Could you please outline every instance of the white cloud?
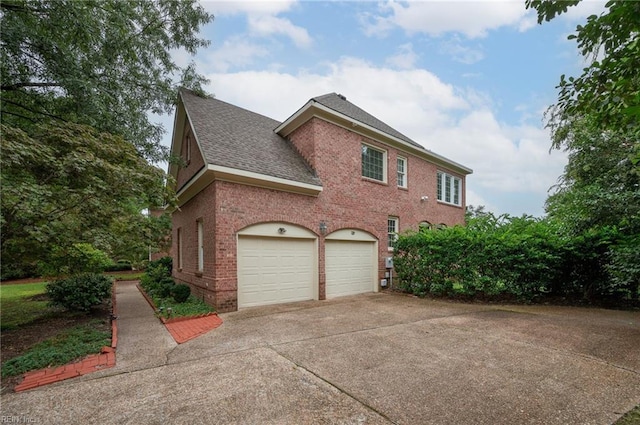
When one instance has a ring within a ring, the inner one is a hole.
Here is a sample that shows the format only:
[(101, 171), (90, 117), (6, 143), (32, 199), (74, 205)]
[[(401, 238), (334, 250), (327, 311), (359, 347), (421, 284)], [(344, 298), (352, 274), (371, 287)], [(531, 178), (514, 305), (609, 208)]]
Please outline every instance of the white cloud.
[(307, 48), (312, 44), (312, 40), (306, 29), (293, 24), (287, 19), (269, 15), (262, 15), (258, 16), (249, 16), (248, 22), (251, 32), (261, 36), (267, 36), (273, 34), (279, 34), (284, 35), (291, 39), (297, 47)]
[(267, 48), (259, 44), (254, 43), (248, 40), (244, 37), (237, 36), (226, 39), (220, 47), (214, 50), (205, 53), (201, 55), (204, 59), (205, 65), (198, 68), (214, 70), (217, 72), (226, 72), (230, 69), (235, 68), (241, 68), (253, 64), (255, 59), (268, 56), (269, 52)]
[(390, 66), (394, 68), (401, 69), (410, 69), (414, 68), (416, 62), (419, 57), (413, 50), (413, 47), (411, 43), (407, 43), (402, 45), (398, 47), (398, 52), (394, 55), (387, 58), (385, 62)]
[(466, 64), (472, 64), (478, 62), (484, 58), (484, 52), (479, 48), (474, 48), (464, 45), (458, 36), (454, 36), (449, 40), (443, 42), (440, 47), (440, 51), (445, 54), (451, 56), (453, 60)]
[(524, 1), (491, 1), (487, 0), (477, 1), (450, 1), (446, 2), (436, 1), (404, 2), (388, 1), (380, 5), (380, 15), (363, 15), (361, 22), (364, 26), (364, 32), (368, 35), (383, 35), (395, 27), (399, 27), (410, 33), (425, 33), (435, 37), (450, 32), (463, 34), (469, 38), (485, 37), (488, 31), (505, 26), (511, 26), (523, 31), (532, 27), (536, 21), (531, 18), (533, 12), (525, 10)]
[(243, 14), (247, 16), (248, 30), (250, 34), (262, 37), (276, 35), (282, 35), (290, 39), (297, 46), (303, 48), (308, 48), (312, 43), (312, 39), (305, 28), (293, 24), (289, 19), (277, 16), (292, 9), (297, 2), (295, 1), (275, 1), (267, 0), (257, 1), (206, 1), (202, 2), (203, 7), (208, 11), (216, 16)]

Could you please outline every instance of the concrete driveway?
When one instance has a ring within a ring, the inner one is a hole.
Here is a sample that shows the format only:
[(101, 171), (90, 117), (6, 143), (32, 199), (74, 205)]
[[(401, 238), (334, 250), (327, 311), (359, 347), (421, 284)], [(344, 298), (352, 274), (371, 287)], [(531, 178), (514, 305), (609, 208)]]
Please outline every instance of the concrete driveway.
[[(22, 423), (189, 424), (610, 424), (640, 402), (640, 313), (595, 309), (537, 306), (489, 306), (423, 300), (406, 296), (385, 293), (251, 309), (221, 315), (225, 323), (218, 329), (180, 346), (160, 339), (135, 349), (118, 348), (118, 364), (116, 368), (40, 389), (2, 397), (2, 415), (21, 418)], [(121, 329), (120, 345), (127, 340), (142, 342), (153, 325), (140, 329)]]

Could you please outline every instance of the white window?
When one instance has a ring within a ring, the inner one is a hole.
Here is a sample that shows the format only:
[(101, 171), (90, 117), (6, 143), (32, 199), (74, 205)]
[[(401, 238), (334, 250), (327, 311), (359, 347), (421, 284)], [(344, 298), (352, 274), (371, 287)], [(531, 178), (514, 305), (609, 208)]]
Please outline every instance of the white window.
[(419, 230), (422, 231), (427, 231), (432, 229), (432, 225), (430, 222), (426, 221), (423, 221), (419, 223)]
[(182, 236), (182, 229), (178, 227), (177, 232), (177, 266), (178, 270), (181, 270), (183, 266), (182, 245), (183, 247)]
[(387, 156), (386, 151), (377, 149), (365, 144), (362, 144), (362, 176), (368, 178), (386, 183), (386, 166)]
[(198, 248), (198, 272), (202, 272), (204, 268), (204, 234), (203, 221), (198, 219), (197, 224)]
[(407, 159), (402, 157), (397, 157), (397, 186), (403, 188), (407, 188)]
[(394, 244), (398, 237), (399, 219), (396, 217), (388, 217), (388, 250), (393, 250)]
[(189, 135), (187, 135), (186, 140), (186, 150), (185, 157), (187, 165), (190, 163), (191, 159), (191, 136)]
[(462, 197), (462, 182), (460, 178), (441, 172), (437, 172), (437, 197), (438, 201), (460, 206)]

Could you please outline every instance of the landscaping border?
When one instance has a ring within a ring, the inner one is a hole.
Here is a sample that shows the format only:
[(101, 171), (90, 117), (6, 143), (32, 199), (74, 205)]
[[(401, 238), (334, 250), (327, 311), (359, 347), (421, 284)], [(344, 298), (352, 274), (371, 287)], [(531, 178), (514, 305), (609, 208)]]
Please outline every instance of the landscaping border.
[(23, 379), (14, 389), (15, 392), (20, 392), (46, 385), (52, 383), (80, 376), (100, 370), (108, 369), (115, 366), (116, 362), (117, 334), (118, 329), (117, 324), (116, 293), (116, 282), (114, 282), (112, 288), (112, 310), (110, 319), (112, 332), (111, 345), (102, 347), (100, 353), (87, 356), (78, 362), (56, 367), (41, 369), (28, 372), (23, 375)]
[[(172, 336), (176, 343), (181, 344), (195, 338), (220, 326), (223, 322), (215, 312), (210, 312), (196, 315), (170, 318), (158, 317)], [(152, 299), (144, 290), (139, 283), (135, 285), (154, 311), (158, 310)]]

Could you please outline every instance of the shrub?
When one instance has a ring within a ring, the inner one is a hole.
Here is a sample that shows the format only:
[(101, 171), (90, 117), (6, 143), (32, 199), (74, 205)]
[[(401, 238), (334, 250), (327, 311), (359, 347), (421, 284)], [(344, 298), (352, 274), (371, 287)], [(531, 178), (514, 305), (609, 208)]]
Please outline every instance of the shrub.
[(108, 255), (104, 252), (87, 243), (78, 243), (67, 247), (58, 247), (54, 249), (49, 257), (40, 262), (39, 267), (41, 275), (46, 276), (57, 276), (78, 274), (85, 273), (99, 273), (104, 271), (112, 262)]
[(131, 271), (132, 270), (132, 266), (130, 262), (126, 261), (119, 261), (116, 263), (111, 264), (105, 268), (105, 271), (108, 272), (127, 271)]
[(181, 303), (186, 302), (189, 297), (191, 293), (191, 290), (189, 286), (184, 284), (177, 284), (179, 285), (175, 285), (172, 289), (172, 295), (174, 299), (177, 303)]
[(99, 274), (83, 274), (74, 276), (69, 278), (57, 280), (46, 285), (46, 292), (50, 299), (52, 305), (61, 306), (72, 311), (88, 312), (93, 307), (102, 304), (105, 300), (110, 299), (113, 281), (109, 277)]
[(165, 277), (159, 282), (154, 286), (156, 287), (152, 289), (153, 293), (161, 298), (166, 298), (171, 296), (173, 290), (176, 285), (174, 279), (169, 277)]

